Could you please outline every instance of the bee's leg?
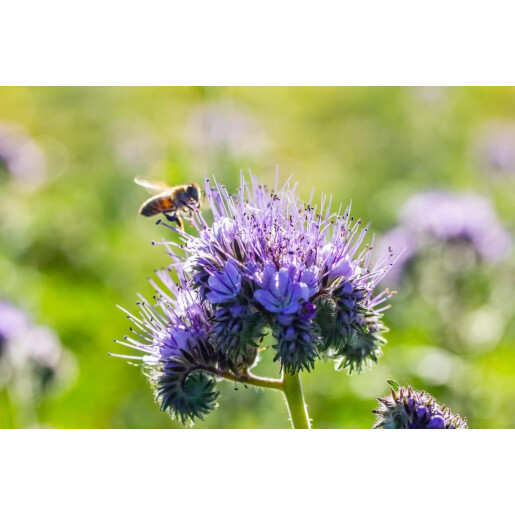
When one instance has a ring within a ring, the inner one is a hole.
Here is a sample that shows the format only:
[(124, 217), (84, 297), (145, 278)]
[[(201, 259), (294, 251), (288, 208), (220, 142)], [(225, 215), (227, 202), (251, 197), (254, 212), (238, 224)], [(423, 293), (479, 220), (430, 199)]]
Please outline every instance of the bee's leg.
[(163, 213), (167, 220), (171, 222), (176, 222), (178, 221), (178, 217), (176, 211), (174, 211), (167, 213)]
[(184, 231), (184, 224), (182, 218), (178, 216), (176, 211), (172, 211), (174, 212), (170, 212), (170, 214), (166, 213), (163, 213), (167, 220), (171, 222), (176, 222), (182, 231)]

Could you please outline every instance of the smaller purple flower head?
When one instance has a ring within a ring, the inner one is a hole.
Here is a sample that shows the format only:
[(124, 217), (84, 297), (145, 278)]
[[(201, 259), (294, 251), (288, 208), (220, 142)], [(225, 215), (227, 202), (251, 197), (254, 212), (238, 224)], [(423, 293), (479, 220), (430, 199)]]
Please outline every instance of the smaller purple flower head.
[(463, 243), (473, 249), (479, 258), (487, 262), (494, 262), (503, 259), (511, 249), (511, 238), (508, 232), (501, 226), (494, 208), (488, 199), (480, 195), (469, 193), (456, 193), (434, 190), (414, 195), (402, 207), (399, 225), (387, 232), (379, 242), (378, 246), (381, 251), (391, 246), (399, 256), (393, 270), (387, 280), (392, 284), (398, 282), (409, 264), (430, 245), (437, 243), (446, 244)]
[(178, 283), (174, 282), (167, 269), (156, 272), (162, 284), (150, 280), (151, 285), (156, 289), (156, 304), (151, 304), (141, 297), (137, 304), (140, 310), (139, 317), (122, 308), (134, 325), (131, 329), (132, 335), (116, 341), (125, 346), (143, 352), (142, 356), (131, 356), (132, 359), (139, 359), (151, 366), (156, 366), (164, 361), (182, 358), (185, 353), (195, 353), (205, 344), (211, 325), (209, 321), (211, 314), (199, 300), (198, 293), (191, 289), (182, 267), (177, 262)]
[(34, 326), (25, 312), (9, 303), (1, 301), (0, 306), (0, 386), (12, 380), (16, 383), (19, 376), (24, 376), (31, 381), (33, 391), (37, 394), (44, 394), (52, 387), (59, 386), (64, 387), (73, 374), (74, 360), (72, 354), (63, 347), (55, 331), (45, 326)]
[(444, 242), (457, 241), (469, 242), (483, 259), (487, 261), (495, 261), (504, 257), (511, 247), (511, 239), (508, 234), (501, 226), (498, 220), (496, 212), (488, 199), (480, 195), (469, 193), (458, 194), (441, 191), (428, 191), (414, 196), (406, 202), (401, 213), (401, 225), (406, 228), (420, 247), (432, 240)]
[(410, 386), (406, 389), (398, 386), (394, 381), (388, 381), (395, 386), (391, 388), (391, 395), (378, 399), (380, 407), (372, 412), (377, 415), (377, 421), (374, 428), (395, 429), (464, 429), (468, 428), (466, 419), (452, 413), (449, 408), (439, 405), (433, 397), (425, 392), (416, 392)]

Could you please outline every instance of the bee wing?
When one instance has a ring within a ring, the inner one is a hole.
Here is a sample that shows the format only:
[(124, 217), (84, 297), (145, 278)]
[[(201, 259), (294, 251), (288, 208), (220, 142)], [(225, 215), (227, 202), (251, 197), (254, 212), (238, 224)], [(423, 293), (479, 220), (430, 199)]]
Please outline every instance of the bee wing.
[(168, 190), (172, 187), (165, 182), (142, 176), (138, 176), (134, 178), (134, 182), (139, 185), (152, 192), (158, 191), (161, 192)]

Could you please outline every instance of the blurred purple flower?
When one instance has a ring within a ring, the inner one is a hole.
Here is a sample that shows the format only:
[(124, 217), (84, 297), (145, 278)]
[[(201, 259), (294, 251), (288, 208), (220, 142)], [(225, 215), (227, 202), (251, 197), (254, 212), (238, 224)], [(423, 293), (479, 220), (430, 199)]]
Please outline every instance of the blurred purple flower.
[(509, 235), (501, 226), (491, 202), (485, 197), (471, 193), (455, 193), (440, 191), (432, 191), (416, 195), (407, 201), (401, 212), (401, 225), (407, 228), (408, 232), (421, 239), (427, 237), (441, 241), (463, 240), (471, 243), (482, 258), (487, 261), (494, 261), (503, 257), (511, 247), (511, 239)]
[(407, 263), (432, 242), (443, 242), (462, 241), (471, 245), (483, 260), (493, 262), (502, 259), (511, 250), (511, 238), (508, 232), (501, 226), (491, 202), (485, 197), (472, 193), (457, 193), (435, 190), (413, 195), (402, 207), (400, 213), (400, 224), (387, 232), (379, 242), (378, 249), (383, 249), (387, 246), (392, 247), (396, 253), (401, 253), (389, 280), (393, 282), (399, 279)]
[(69, 374), (72, 367), (73, 358), (69, 352), (64, 349), (56, 333), (48, 327), (33, 325), (24, 311), (6, 302), (0, 302), (0, 384), (5, 384), (11, 381), (16, 381), (22, 376), (28, 376), (32, 381), (36, 392), (42, 393), (57, 380)]
[(47, 166), (45, 156), (39, 145), (28, 135), (24, 128), (12, 122), (4, 121), (0, 121), (0, 169), (5, 168), (12, 178), (21, 182), (26, 187), (30, 189), (37, 187), (42, 183), (46, 176), (46, 170)]

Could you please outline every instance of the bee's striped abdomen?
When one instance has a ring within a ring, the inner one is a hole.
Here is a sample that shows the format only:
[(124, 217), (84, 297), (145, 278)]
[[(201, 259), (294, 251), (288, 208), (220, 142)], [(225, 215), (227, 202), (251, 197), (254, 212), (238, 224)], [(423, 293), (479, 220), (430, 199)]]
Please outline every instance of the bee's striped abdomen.
[(139, 211), (141, 215), (146, 216), (152, 216), (161, 213), (168, 212), (176, 210), (176, 208), (170, 197), (169, 193), (164, 193), (150, 198), (141, 206)]

